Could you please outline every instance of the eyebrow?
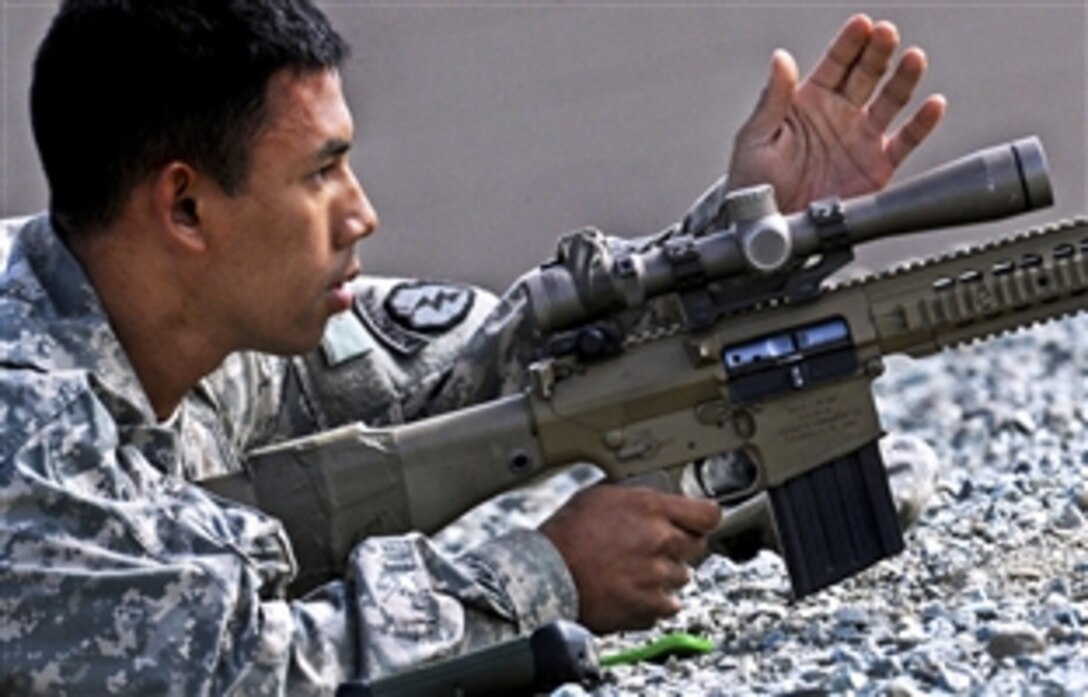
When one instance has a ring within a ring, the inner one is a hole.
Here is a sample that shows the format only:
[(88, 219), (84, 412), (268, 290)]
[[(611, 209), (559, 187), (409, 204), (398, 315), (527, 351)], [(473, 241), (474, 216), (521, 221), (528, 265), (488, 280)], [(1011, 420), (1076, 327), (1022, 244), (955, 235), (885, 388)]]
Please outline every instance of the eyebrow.
[(320, 161), (324, 161), (330, 159), (334, 159), (348, 152), (352, 146), (352, 142), (339, 139), (329, 139), (322, 146), (315, 154), (315, 160)]

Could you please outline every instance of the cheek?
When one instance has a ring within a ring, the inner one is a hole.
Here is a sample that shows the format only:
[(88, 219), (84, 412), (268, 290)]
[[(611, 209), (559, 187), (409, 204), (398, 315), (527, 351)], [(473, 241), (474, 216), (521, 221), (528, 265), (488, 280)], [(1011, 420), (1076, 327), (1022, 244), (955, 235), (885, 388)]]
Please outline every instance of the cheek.
[(252, 271), (261, 275), (265, 292), (286, 302), (300, 302), (305, 297), (311, 297), (329, 282), (335, 266), (328, 229), (327, 213), (311, 203), (297, 200), (281, 200), (275, 207), (269, 206), (259, 223), (264, 230), (252, 236), (253, 242), (248, 251), (251, 263), (262, 267)]
[(296, 250), (297, 254), (304, 255), (309, 259), (328, 257), (332, 248), (332, 214), (328, 205), (322, 205), (319, 199), (299, 206), (293, 210), (291, 216), (284, 216), (282, 220), (292, 222), (285, 224), (280, 236), (285, 237), (284, 244)]
[(330, 245), (328, 237), (328, 227), (324, 220), (314, 215), (303, 215), (297, 212), (294, 216), (283, 216), (277, 222), (275, 233), (266, 237), (266, 243), (270, 246), (269, 255), (279, 256), (285, 266), (283, 273), (290, 273), (300, 267), (312, 267), (326, 263), (330, 255)]
[[(326, 285), (330, 283), (335, 272), (335, 265), (328, 242), (315, 234), (300, 234), (289, 246), (285, 246), (286, 253), (280, 256), (278, 272), (283, 280), (282, 287), (278, 292), (285, 295), (297, 294), (296, 303), (304, 298), (312, 298), (314, 294), (323, 292)], [(315, 231), (305, 231), (311, 233)]]

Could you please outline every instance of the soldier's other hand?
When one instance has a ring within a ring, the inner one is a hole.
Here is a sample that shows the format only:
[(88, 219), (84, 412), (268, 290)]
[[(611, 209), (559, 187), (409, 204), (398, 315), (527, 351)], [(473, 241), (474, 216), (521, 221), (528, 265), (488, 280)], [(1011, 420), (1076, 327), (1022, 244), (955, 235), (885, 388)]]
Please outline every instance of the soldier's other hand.
[(702, 499), (692, 499), (645, 488), (601, 484), (579, 492), (540, 528), (556, 547), (568, 565), (579, 592), (579, 620), (596, 633), (650, 627), (656, 620), (676, 615), (681, 606), (675, 592), (690, 580), (691, 572), (688, 563), (702, 557), (705, 553), (706, 535), (717, 526), (721, 511), (717, 503)]
[(753, 113), (735, 136), (729, 171), (731, 189), (765, 183), (774, 185), (779, 208), (785, 213), (802, 209), (814, 200), (831, 196), (849, 197), (878, 190), (887, 183), (903, 160), (930, 134), (944, 114), (946, 104), (942, 95), (930, 95), (893, 134), (887, 131), (909, 100), (927, 68), (925, 53), (915, 47), (906, 50), (885, 82), (899, 40), (896, 25), (885, 21), (875, 23), (867, 16), (858, 14), (847, 20), (812, 73), (798, 86), (798, 69), (791, 55), (780, 49), (773, 54), (770, 77)]

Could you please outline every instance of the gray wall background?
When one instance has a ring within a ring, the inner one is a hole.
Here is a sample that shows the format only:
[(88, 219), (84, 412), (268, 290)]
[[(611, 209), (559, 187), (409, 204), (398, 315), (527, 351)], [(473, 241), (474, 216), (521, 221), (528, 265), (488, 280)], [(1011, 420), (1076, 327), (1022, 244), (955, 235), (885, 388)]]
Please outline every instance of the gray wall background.
[[(832, 2), (441, 2), (335, 2), (320, 2), (355, 49), (344, 75), (357, 122), (355, 168), (382, 217), (382, 230), (360, 248), (368, 272), (454, 278), (502, 288), (524, 269), (548, 257), (559, 232), (591, 224), (618, 235), (646, 234), (668, 225), (724, 169), (732, 135), (756, 101), (774, 47), (789, 48), (806, 74), (843, 20), (857, 10), (898, 23), (905, 43), (925, 47), (932, 67), (920, 91), (945, 93), (951, 106), (944, 124), (900, 172), (903, 177), (975, 149), (1035, 133), (1048, 150), (1058, 201), (1055, 208), (1018, 219), (954, 232), (944, 231), (870, 245), (859, 253), (860, 263), (879, 268), (904, 255), (919, 255), (1085, 211), (1088, 151), (1088, 5), (1084, 2), (917, 2), (908, 4)], [(57, 3), (52, 0), (2, 0), (0, 18), (0, 216), (40, 210), (48, 201), (25, 115), (30, 61)]]

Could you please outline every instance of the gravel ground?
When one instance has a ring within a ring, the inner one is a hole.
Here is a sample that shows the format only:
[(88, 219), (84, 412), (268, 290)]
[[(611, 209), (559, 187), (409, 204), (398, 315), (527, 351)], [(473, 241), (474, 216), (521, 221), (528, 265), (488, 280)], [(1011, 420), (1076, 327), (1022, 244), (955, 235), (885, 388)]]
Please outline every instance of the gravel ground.
[[(1088, 404), (1083, 400), (1088, 362), (1088, 319), (1078, 317), (918, 361), (893, 356), (875, 391), (886, 430), (916, 435), (930, 444), (941, 462), (937, 490), (922, 517), (906, 537), (907, 551), (845, 582), (798, 602), (790, 601), (784, 564), (768, 551), (741, 565), (719, 556), (707, 558), (684, 593), (685, 611), (654, 629), (602, 638), (598, 647), (602, 654), (646, 643), (672, 631), (694, 633), (711, 639), (716, 649), (703, 656), (610, 669), (607, 683), (588, 694), (600, 696), (629, 695), (851, 694), (872, 695), (966, 694), (975, 695), (1088, 695)], [(473, 529), (535, 523), (547, 505), (528, 496), (518, 496), (476, 514)], [(472, 541), (460, 527), (445, 539), (454, 549)], [(586, 695), (579, 687), (564, 687), (555, 695)]]

